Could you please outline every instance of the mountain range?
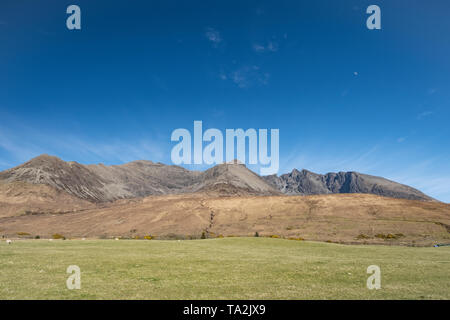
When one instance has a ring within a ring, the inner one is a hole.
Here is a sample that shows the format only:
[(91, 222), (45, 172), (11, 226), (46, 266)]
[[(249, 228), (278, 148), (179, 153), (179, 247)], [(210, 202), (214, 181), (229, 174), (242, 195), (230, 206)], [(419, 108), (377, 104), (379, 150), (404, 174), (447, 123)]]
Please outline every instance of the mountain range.
[(120, 165), (112, 165), (108, 166), (101, 164), (85, 165), (74, 162), (66, 162), (54, 156), (41, 155), (19, 166), (0, 172), (0, 184), (22, 183), (48, 186), (56, 190), (86, 201), (96, 203), (103, 203), (121, 199), (141, 198), (152, 195), (164, 195), (203, 192), (232, 196), (247, 195), (311, 195), (349, 193), (357, 193), (372, 194), (395, 198), (430, 201), (435, 200), (420, 191), (408, 186), (379, 177), (353, 172), (328, 173), (324, 175), (315, 173), (305, 170), (300, 171), (295, 168), (291, 173), (280, 175), (260, 176), (250, 170), (243, 164), (236, 162), (220, 164), (202, 172), (188, 170), (179, 166), (170, 165), (144, 160), (140, 160)]
[(204, 234), (208, 237), (237, 236), (252, 236), (257, 232), (262, 236), (267, 236), (347, 243), (368, 243), (416, 245), (430, 245), (448, 242), (450, 231), (450, 205), (436, 201), (416, 189), (379, 177), (353, 172), (318, 174), (305, 170), (297, 170), (281, 175), (260, 176), (238, 162), (220, 164), (203, 171), (192, 171), (176, 166), (142, 160), (119, 165), (85, 165), (74, 162), (67, 162), (53, 156), (41, 155), (23, 164), (0, 173), (0, 236), (14, 238), (52, 238), (56, 234), (71, 238), (142, 238), (150, 235), (159, 239), (195, 239)]

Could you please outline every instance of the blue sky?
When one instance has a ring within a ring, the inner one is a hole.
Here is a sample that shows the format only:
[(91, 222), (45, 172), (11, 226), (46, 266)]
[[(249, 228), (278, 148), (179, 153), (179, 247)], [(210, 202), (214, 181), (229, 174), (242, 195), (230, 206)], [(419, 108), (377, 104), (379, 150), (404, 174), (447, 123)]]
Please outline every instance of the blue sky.
[[(350, 170), (381, 176), (411, 185), (443, 201), (450, 202), (450, 26), (448, 1), (391, 0), (387, 1), (171, 1), (62, 1), (2, 0), (0, 4), (0, 170), (15, 166), (43, 152), (83, 163), (117, 164), (141, 158), (171, 164), (170, 152), (174, 144), (169, 138), (175, 128), (193, 129), (193, 120), (202, 120), (204, 128), (256, 128), (278, 128), (280, 132), (280, 173), (302, 168), (321, 173)], [(82, 30), (69, 31), (66, 27), (66, 7), (75, 3), (81, 7)], [(366, 29), (366, 7), (375, 3), (381, 8), (382, 30)]]

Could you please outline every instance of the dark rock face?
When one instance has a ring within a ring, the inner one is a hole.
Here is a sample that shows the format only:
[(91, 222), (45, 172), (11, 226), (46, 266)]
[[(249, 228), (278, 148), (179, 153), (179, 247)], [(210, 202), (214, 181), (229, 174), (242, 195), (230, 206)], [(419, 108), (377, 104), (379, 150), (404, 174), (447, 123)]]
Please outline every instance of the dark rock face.
[(296, 195), (309, 195), (339, 193), (359, 193), (374, 194), (382, 196), (415, 200), (433, 200), (432, 198), (413, 188), (379, 177), (353, 172), (328, 173), (324, 175), (318, 174), (305, 170), (299, 171), (295, 169), (290, 173), (281, 175), (281, 176), (272, 175), (263, 177), (264, 180), (285, 194)]
[(119, 199), (143, 197), (151, 195), (159, 195), (210, 191), (226, 195), (274, 195), (278, 194), (297, 195), (309, 195), (339, 193), (367, 193), (397, 198), (420, 200), (434, 200), (418, 190), (383, 178), (352, 172), (329, 173), (324, 175), (318, 174), (305, 170), (299, 171), (295, 169), (290, 173), (279, 176), (274, 175), (261, 177), (247, 168), (244, 164), (234, 163), (224, 163), (211, 168), (203, 172), (187, 170), (179, 166), (167, 165), (144, 160), (136, 161), (121, 165), (106, 166), (102, 164), (94, 165), (84, 165), (74, 162), (66, 162), (56, 157), (45, 155), (41, 155), (19, 166), (0, 173), (0, 183), (25, 182), (35, 184), (44, 184), (82, 199), (88, 200), (92, 202), (105, 202)]

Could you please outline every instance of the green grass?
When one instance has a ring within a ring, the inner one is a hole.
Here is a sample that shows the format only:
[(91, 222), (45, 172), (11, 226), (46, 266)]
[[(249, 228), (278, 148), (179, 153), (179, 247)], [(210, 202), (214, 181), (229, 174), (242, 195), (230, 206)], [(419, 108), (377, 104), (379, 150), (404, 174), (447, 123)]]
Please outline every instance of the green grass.
[[(261, 238), (226, 238), (220, 239), (181, 241), (109, 240), (54, 240), (21, 240), (9, 245), (0, 241), (0, 299), (450, 299), (450, 247), (424, 248), (381, 246), (355, 246)], [(366, 289), (367, 267), (374, 264), (381, 267), (382, 290), (370, 290)], [(69, 265), (78, 265), (81, 269), (81, 290), (68, 290), (66, 286), (66, 270)]]

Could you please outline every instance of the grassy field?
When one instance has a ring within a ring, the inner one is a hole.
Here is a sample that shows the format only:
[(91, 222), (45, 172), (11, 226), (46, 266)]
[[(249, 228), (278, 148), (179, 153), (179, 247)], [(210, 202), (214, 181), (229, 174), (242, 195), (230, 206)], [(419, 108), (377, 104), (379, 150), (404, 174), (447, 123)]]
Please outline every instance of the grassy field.
[[(64, 241), (32, 240), (15, 241), (10, 245), (0, 241), (0, 299), (450, 299), (450, 247), (426, 248), (383, 246), (352, 246), (324, 243), (294, 241), (264, 238), (226, 238), (218, 239), (180, 241), (110, 240), (68, 240)], [(378, 265), (381, 269), (381, 290), (367, 290), (366, 285), (367, 276), (366, 270), (369, 265)], [(67, 269), (68, 265), (78, 265), (81, 269), (81, 290), (70, 290), (66, 289)]]

